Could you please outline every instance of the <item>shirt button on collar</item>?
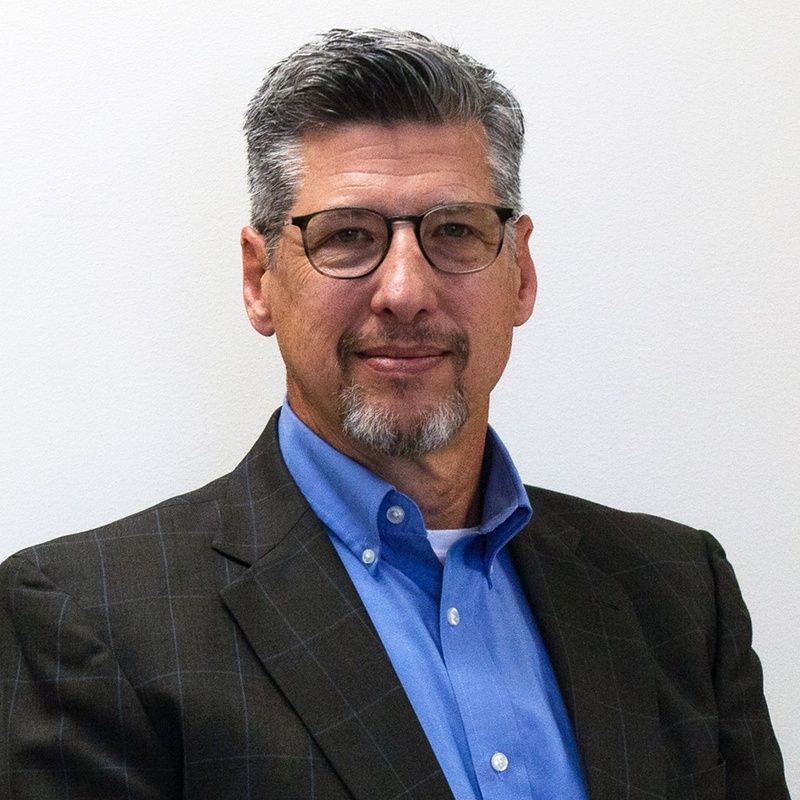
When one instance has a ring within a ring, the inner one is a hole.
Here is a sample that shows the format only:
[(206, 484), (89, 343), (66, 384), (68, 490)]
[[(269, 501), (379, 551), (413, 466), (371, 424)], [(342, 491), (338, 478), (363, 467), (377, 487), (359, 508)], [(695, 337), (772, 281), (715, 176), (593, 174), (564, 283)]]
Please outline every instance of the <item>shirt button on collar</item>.
[(496, 772), (503, 772), (507, 769), (509, 764), (507, 756), (503, 753), (498, 751), (492, 755), (490, 764)]
[(375, 562), (376, 558), (376, 554), (374, 550), (369, 548), (363, 550), (361, 555), (361, 559), (364, 564), (369, 565)]
[(399, 524), (405, 519), (405, 511), (401, 506), (393, 505), (388, 508), (386, 512), (386, 516), (389, 521), (394, 524)]
[(457, 608), (452, 607), (447, 610), (447, 619), (448, 623), (452, 626), (457, 626), (460, 621), (460, 614)]

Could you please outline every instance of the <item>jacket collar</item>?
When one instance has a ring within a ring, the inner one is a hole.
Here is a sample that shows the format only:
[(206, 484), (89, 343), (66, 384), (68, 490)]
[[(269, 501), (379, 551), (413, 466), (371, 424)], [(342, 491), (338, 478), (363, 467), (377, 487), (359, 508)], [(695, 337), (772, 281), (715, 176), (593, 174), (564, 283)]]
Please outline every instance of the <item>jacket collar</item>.
[(225, 481), (220, 483), (218, 499), (221, 511), (221, 524), (219, 532), (211, 544), (216, 550), (249, 566), (257, 561), (280, 543), (310, 510), (308, 504), (294, 482), (281, 456), (277, 436), (278, 411), (276, 411), (251, 450)]

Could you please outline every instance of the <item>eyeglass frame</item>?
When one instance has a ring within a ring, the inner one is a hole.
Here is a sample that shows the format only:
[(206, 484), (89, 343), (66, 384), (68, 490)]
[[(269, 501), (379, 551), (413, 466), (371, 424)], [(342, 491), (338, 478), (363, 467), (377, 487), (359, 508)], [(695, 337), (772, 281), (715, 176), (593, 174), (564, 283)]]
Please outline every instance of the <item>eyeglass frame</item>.
[[(466, 202), (464, 203), (448, 203), (435, 206), (418, 215), (404, 215), (386, 216), (375, 210), (363, 207), (337, 207), (321, 210), (304, 215), (292, 216), (284, 223), (284, 227), (291, 225), (300, 228), (305, 255), (312, 267), (320, 274), (339, 280), (349, 280), (365, 277), (378, 269), (385, 259), (391, 246), (395, 223), (408, 222), (413, 223), (417, 244), (422, 255), (432, 268), (439, 272), (450, 275), (461, 275), (472, 274), (485, 270), (497, 260), (505, 241), (505, 226), (515, 215), (514, 209), (509, 207), (495, 206), (488, 203)], [(306, 232), (309, 221), (316, 216), (331, 211), (365, 211), (380, 217), (386, 225), (387, 237), (383, 252), (375, 265), (365, 272), (355, 275), (335, 275), (324, 272), (316, 266), (309, 252)], [(443, 269), (435, 264), (428, 255), (421, 239), (421, 227), (423, 219), (432, 213), (453, 206), (480, 206), (493, 210), (501, 224), (502, 232), (495, 255), (487, 264), (481, 267), (462, 271), (451, 271)]]

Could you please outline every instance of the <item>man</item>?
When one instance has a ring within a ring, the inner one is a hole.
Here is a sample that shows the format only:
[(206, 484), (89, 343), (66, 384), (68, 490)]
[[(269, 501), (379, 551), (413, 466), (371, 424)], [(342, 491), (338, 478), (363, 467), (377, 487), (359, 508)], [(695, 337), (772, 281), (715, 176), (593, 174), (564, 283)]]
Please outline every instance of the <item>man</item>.
[(532, 314), (537, 282), (528, 247), (532, 221), (520, 211), (519, 172), (523, 125), (517, 103), (486, 68), (452, 49), (411, 33), (332, 31), (275, 66), (251, 104), (247, 117), (253, 225), (242, 230), (245, 305), (256, 331), (277, 338), (287, 372), (287, 400), (239, 468), (205, 487), (103, 528), (34, 547), (8, 560), (2, 569), (2, 787), (9, 797), (63, 798), (548, 798), (788, 798), (764, 699), (746, 610), (721, 548), (707, 533), (523, 486), (504, 447), (488, 426), (489, 397), (508, 360), (512, 331)]

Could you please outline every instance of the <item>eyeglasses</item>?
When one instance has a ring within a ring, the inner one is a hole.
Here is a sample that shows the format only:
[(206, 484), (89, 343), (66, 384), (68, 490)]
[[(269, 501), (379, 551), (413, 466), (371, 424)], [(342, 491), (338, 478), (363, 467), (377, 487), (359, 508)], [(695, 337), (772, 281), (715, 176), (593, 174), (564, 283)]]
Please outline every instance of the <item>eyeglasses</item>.
[(418, 244), (423, 255), (434, 268), (447, 273), (464, 274), (483, 270), (495, 261), (502, 247), (506, 223), (513, 215), (513, 210), (481, 203), (462, 203), (437, 206), (420, 215), (385, 216), (375, 211), (362, 208), (336, 208), (293, 217), (286, 223), (300, 228), (306, 255), (314, 269), (327, 276), (342, 279), (358, 278), (369, 274), (381, 264), (390, 247), (395, 223), (412, 222)]

